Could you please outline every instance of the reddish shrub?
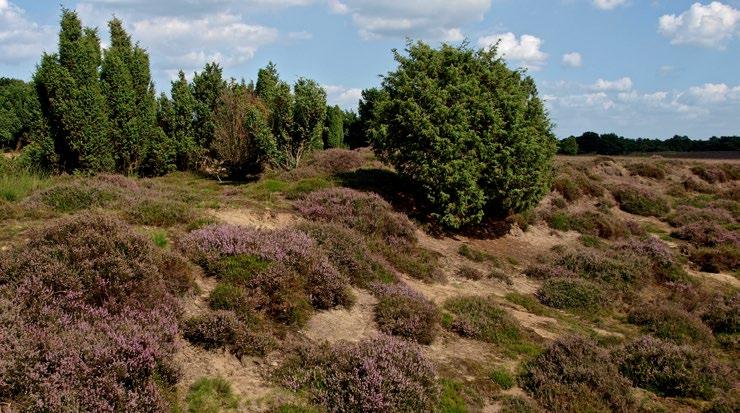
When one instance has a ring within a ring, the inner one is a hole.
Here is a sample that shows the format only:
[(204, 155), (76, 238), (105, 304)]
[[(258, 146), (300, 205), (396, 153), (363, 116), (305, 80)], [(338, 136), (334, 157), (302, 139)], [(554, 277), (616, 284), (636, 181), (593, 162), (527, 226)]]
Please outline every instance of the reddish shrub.
[(715, 246), (723, 244), (736, 245), (740, 245), (740, 235), (735, 231), (728, 230), (721, 226), (709, 221), (700, 221), (684, 225), (676, 230), (671, 234), (675, 237), (689, 242), (696, 246)]
[(315, 402), (331, 412), (408, 412), (434, 411), (439, 395), (434, 366), (426, 360), (417, 346), (407, 341), (387, 336), (379, 336), (356, 344), (342, 343), (329, 347), (325, 345), (302, 348), (292, 357), (288, 359), (276, 373), (276, 378), (284, 385), (296, 391), (300, 390), (307, 391)]
[(317, 152), (313, 156), (312, 161), (310, 165), (326, 173), (333, 174), (347, 173), (357, 169), (364, 165), (366, 161), (363, 155), (359, 152), (351, 150), (335, 148)]
[(167, 267), (158, 252), (147, 238), (137, 234), (122, 222), (104, 215), (91, 214), (71, 217), (52, 224), (47, 229), (35, 233), (28, 244), (0, 256), (0, 399), (11, 402), (21, 411), (64, 411), (73, 406), (82, 411), (162, 411), (168, 409), (156, 377), (164, 379), (163, 386), (174, 384), (177, 370), (172, 365), (173, 342), (177, 332), (177, 304), (162, 276)]
[(736, 292), (727, 294), (718, 294), (710, 300), (702, 312), (702, 320), (716, 333), (735, 334), (740, 332), (740, 293)]
[(310, 194), (296, 203), (297, 210), (305, 217), (311, 220), (340, 223), (363, 234), (370, 236), (376, 236), (394, 244), (415, 242), (414, 226), (404, 215), (394, 212), (389, 204), (376, 194), (361, 192), (346, 188), (331, 188), (310, 193)]
[(434, 303), (426, 299), (423, 295), (403, 284), (390, 285), (382, 284), (375, 284), (372, 289), (378, 297), (379, 301), (375, 308), (375, 319), (380, 330), (385, 333), (411, 339), (422, 344), (430, 344), (436, 335), (438, 322), (440, 317), (439, 311)]
[(629, 382), (623, 378), (607, 352), (596, 346), (592, 341), (572, 336), (559, 339), (540, 355), (527, 364), (525, 373), (521, 377), (522, 386), (548, 411), (559, 412), (607, 411), (618, 412), (634, 412), (634, 403), (631, 397)]
[(620, 367), (620, 371), (637, 386), (653, 391), (663, 396), (674, 397), (696, 397), (704, 399), (709, 399), (716, 393), (717, 387), (725, 387), (726, 383), (722, 375), (727, 372), (725, 367), (716, 362), (709, 353), (687, 346), (681, 346), (655, 338), (649, 336), (645, 336), (633, 342), (616, 352), (615, 357)]

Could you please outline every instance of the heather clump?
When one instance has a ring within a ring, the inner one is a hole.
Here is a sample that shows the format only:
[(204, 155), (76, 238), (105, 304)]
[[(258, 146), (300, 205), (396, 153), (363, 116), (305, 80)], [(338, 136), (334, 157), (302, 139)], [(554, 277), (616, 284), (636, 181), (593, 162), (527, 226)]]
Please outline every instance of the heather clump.
[(392, 335), (410, 339), (422, 344), (430, 344), (436, 336), (438, 323), (440, 316), (439, 311), (434, 303), (427, 299), (420, 293), (403, 284), (388, 285), (384, 284), (374, 284), (372, 289), (378, 299), (374, 312), (376, 322), (380, 331)]
[(322, 406), (329, 412), (406, 412), (433, 411), (439, 398), (434, 366), (425, 358), (417, 345), (397, 338), (382, 335), (356, 343), (340, 343), (330, 346), (325, 344), (299, 348), (275, 373), (275, 378), (282, 384), (292, 390), (306, 392), (314, 402)]
[(559, 339), (541, 354), (526, 365), (520, 381), (523, 387), (541, 405), (549, 411), (566, 412), (634, 412), (634, 403), (631, 397), (629, 382), (620, 375), (617, 367), (612, 361), (608, 353), (589, 340), (580, 337), (570, 336)]
[(167, 227), (179, 224), (186, 224), (196, 219), (197, 215), (191, 206), (184, 202), (155, 197), (150, 198), (145, 197), (136, 201), (132, 201), (133, 205), (124, 211), (128, 221), (135, 224), (154, 226)]
[(519, 343), (524, 337), (524, 333), (515, 319), (489, 298), (472, 296), (451, 298), (445, 302), (444, 308), (447, 312), (442, 324), (448, 329), (462, 336), (492, 343), (505, 344)]
[(604, 294), (599, 285), (587, 280), (576, 278), (555, 278), (546, 280), (537, 292), (536, 295), (540, 302), (546, 305), (554, 308), (577, 311), (592, 311), (597, 310), (603, 306)]
[(713, 222), (720, 225), (725, 225), (734, 223), (735, 219), (731, 213), (726, 209), (715, 207), (699, 208), (688, 205), (681, 205), (676, 208), (675, 212), (670, 215), (667, 220), (668, 223), (675, 227), (680, 227), (685, 225), (702, 221), (706, 221)]
[(268, 333), (261, 331), (256, 321), (249, 322), (237, 316), (233, 312), (220, 310), (191, 318), (186, 321), (183, 330), (183, 336), (189, 341), (206, 349), (225, 348), (232, 352), (235, 356), (240, 357), (247, 355), (263, 355), (274, 346), (274, 341)]
[(670, 211), (670, 207), (666, 199), (648, 190), (628, 185), (621, 185), (612, 189), (612, 194), (618, 202), (621, 209), (627, 212), (638, 215), (647, 216), (654, 216), (659, 217), (665, 215)]
[[(728, 182), (731, 179), (736, 179), (726, 172), (726, 170), (720, 167), (707, 165), (696, 165), (691, 168), (692, 173), (699, 177), (708, 183), (712, 184)], [(733, 171), (728, 168), (727, 171), (732, 173)]]
[(363, 166), (366, 161), (364, 156), (359, 151), (335, 148), (313, 153), (311, 161), (307, 164), (323, 172), (329, 174), (338, 174), (351, 172)]
[(623, 375), (631, 380), (635, 386), (647, 389), (662, 396), (675, 397), (692, 397), (709, 400), (717, 392), (718, 388), (726, 386), (726, 378), (722, 375), (727, 373), (726, 368), (716, 361), (710, 353), (688, 345), (679, 345), (653, 337), (645, 336), (632, 342), (615, 352), (615, 358)]
[(740, 292), (731, 292), (723, 294), (717, 294), (708, 301), (702, 312), (701, 318), (707, 326), (709, 326), (715, 333), (724, 334), (733, 334), (740, 333)]
[(525, 269), (525, 274), (530, 277), (543, 280), (554, 278), (573, 278), (578, 277), (576, 273), (561, 266), (550, 264), (534, 264)]
[(702, 322), (700, 318), (676, 306), (669, 304), (660, 304), (652, 303), (650, 304), (636, 306), (628, 313), (628, 321), (633, 324), (641, 326), (645, 330), (660, 338), (670, 340), (680, 344), (687, 343), (711, 343), (713, 340), (712, 331)]
[(309, 219), (316, 221), (332, 222), (339, 223), (368, 236), (377, 237), (395, 244), (411, 243), (415, 242), (414, 228), (411, 222), (403, 215), (393, 211), (390, 205), (376, 194), (361, 192), (346, 188), (331, 188), (311, 193), (295, 204), (300, 214)]
[(625, 252), (633, 254), (646, 259), (650, 262), (656, 281), (663, 282), (673, 282), (687, 280), (689, 276), (678, 261), (676, 256), (667, 244), (654, 237), (648, 237), (640, 240), (633, 239), (618, 245), (617, 248)]
[(626, 223), (610, 214), (596, 211), (585, 211), (577, 213), (570, 213), (563, 211), (555, 211), (546, 214), (545, 219), (551, 228), (563, 231), (573, 230), (585, 234), (600, 237), (606, 239), (612, 239), (624, 237), (630, 234), (630, 230)]
[(121, 196), (112, 185), (92, 180), (75, 179), (75, 180), (58, 184), (42, 190), (31, 195), (26, 201), (32, 204), (41, 204), (55, 211), (63, 213), (69, 213), (92, 208), (109, 206)]
[(296, 229), (266, 230), (230, 225), (214, 225), (190, 233), (181, 241), (181, 247), (189, 257), (203, 266), (218, 277), (223, 277), (232, 283), (243, 284), (256, 307), (266, 312), (280, 321), (299, 325), (307, 320), (311, 306), (318, 309), (326, 309), (341, 305), (350, 306), (354, 300), (349, 289), (349, 280), (334, 267), (314, 241), (305, 233)]
[(174, 267), (145, 236), (136, 233), (124, 223), (105, 215), (87, 214), (63, 219), (32, 235), (28, 243), (0, 256), (0, 375), (0, 401), (9, 402), (23, 411), (33, 410), (63, 411), (73, 405), (84, 411), (162, 411), (167, 409), (161, 386), (171, 386), (176, 381), (177, 371), (173, 363), (174, 341), (178, 331), (178, 306), (166, 278)]
[(671, 235), (679, 239), (687, 241), (690, 245), (686, 249), (690, 258), (701, 270), (709, 272), (731, 271), (737, 269), (740, 264), (740, 236), (737, 231), (730, 230), (710, 221), (699, 221), (687, 224), (675, 230)]
[(650, 265), (646, 258), (632, 254), (615, 251), (604, 252), (591, 250), (584, 250), (568, 253), (555, 260), (554, 264), (579, 275), (579, 277), (591, 280), (602, 284), (606, 290), (619, 295), (628, 295), (633, 291), (645, 285), (651, 281), (653, 275), (650, 269)]
[(658, 180), (663, 180), (666, 176), (666, 169), (664, 164), (652, 162), (651, 163), (645, 162), (637, 162), (625, 165), (625, 168), (629, 171), (631, 175), (635, 175), (643, 177), (650, 178)]
[(740, 245), (740, 235), (735, 231), (729, 230), (711, 221), (700, 221), (684, 225), (673, 232), (672, 235), (679, 239), (687, 241), (696, 246), (705, 247), (710, 247), (723, 244)]

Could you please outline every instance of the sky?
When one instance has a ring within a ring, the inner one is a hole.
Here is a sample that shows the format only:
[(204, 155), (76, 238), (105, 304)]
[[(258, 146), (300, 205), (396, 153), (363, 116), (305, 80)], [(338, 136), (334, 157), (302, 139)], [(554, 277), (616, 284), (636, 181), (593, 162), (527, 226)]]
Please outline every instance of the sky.
[(612, 132), (629, 137), (667, 138), (677, 134), (698, 138), (723, 135), (740, 135), (740, 0), (703, 1), (663, 0), (180, 0), (0, 0), (0, 76), (30, 79), (43, 52), (56, 52), (60, 6), (77, 10), (85, 25), (99, 28), (104, 47), (108, 36), (106, 22), (114, 15), (122, 19), (134, 40), (150, 52), (154, 82), (159, 91), (168, 91), (173, 78), (181, 68), (190, 76), (207, 62), (218, 61), (227, 77), (254, 80), (258, 69), (273, 60), (285, 80), (294, 81), (302, 76), (315, 79), (326, 88), (330, 103), (354, 110), (362, 89), (380, 85), (382, 75), (396, 68), (391, 49), (403, 50), (408, 39), (423, 40), (432, 44), (468, 42), (473, 47), (487, 47), (499, 41), (499, 51), (511, 67), (526, 70), (536, 81), (555, 126), (555, 133), (561, 138), (587, 131)]

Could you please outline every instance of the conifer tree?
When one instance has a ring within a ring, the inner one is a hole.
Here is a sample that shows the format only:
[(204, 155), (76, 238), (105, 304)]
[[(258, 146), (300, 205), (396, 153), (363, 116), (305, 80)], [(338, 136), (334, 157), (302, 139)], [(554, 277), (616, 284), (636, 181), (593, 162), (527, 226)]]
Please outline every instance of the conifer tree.
[(327, 108), (325, 125), (326, 123), (326, 135), (324, 141), (325, 148), (339, 148), (344, 147), (344, 113), (340, 107), (335, 105)]
[[(279, 148), (285, 148), (290, 145), (293, 120), (293, 109), (294, 101), (290, 86), (285, 82), (280, 80), (276, 66), (271, 61), (267, 67), (260, 69), (255, 87), (255, 94), (265, 103), (269, 110), (269, 123), (274, 137)], [(288, 162), (283, 155), (286, 151), (281, 151), (275, 162), (284, 165), (288, 165)]]
[(287, 158), (287, 165), (292, 168), (297, 167), (303, 155), (312, 149), (323, 146), (322, 136), (326, 111), (326, 93), (316, 81), (304, 78), (300, 78), (294, 86), (293, 127), (290, 139), (282, 148)]
[(172, 82), (171, 97), (172, 95), (172, 104), (171, 133), (170, 137), (174, 140), (177, 148), (177, 164), (179, 169), (185, 169), (197, 161), (199, 151), (195, 141), (193, 125), (195, 110), (195, 100), (192, 94), (187, 80), (183, 71), (179, 71), (178, 79)]
[(215, 112), (219, 109), (220, 99), (226, 87), (226, 83), (223, 78), (222, 68), (216, 62), (206, 64), (202, 72), (195, 74), (191, 87), (193, 97), (195, 102), (194, 136), (196, 143), (206, 151), (210, 150), (214, 135), (214, 130), (215, 126), (213, 117)]

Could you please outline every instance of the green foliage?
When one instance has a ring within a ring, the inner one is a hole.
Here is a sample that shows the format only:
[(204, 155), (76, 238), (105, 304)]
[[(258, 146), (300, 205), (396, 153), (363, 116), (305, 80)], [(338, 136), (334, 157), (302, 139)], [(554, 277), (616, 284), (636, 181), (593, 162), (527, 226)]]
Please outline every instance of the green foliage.
[(537, 292), (538, 299), (544, 304), (554, 308), (570, 310), (585, 311), (592, 311), (601, 308), (603, 304), (604, 295), (600, 287), (596, 284), (587, 280), (579, 279), (563, 279), (553, 278), (545, 281), (541, 288)]
[(443, 326), (462, 336), (484, 341), (513, 347), (525, 339), (524, 334), (516, 321), (507, 313), (489, 298), (471, 296), (453, 298), (446, 301), (444, 307), (451, 316), (443, 320)]
[(166, 227), (172, 226), (178, 224), (185, 224), (194, 219), (196, 215), (191, 206), (184, 202), (160, 198), (145, 198), (130, 206), (130, 208), (125, 211), (128, 222), (143, 225)]
[(480, 222), (485, 215), (524, 211), (537, 204), (549, 189), (552, 162), (556, 149), (556, 140), (551, 131), (552, 125), (540, 100), (533, 79), (511, 70), (497, 57), (495, 48), (487, 51), (444, 45), (438, 50), (420, 42), (407, 46), (408, 57), (396, 51), (397, 69), (384, 77), (383, 92), (373, 103), (370, 125), (373, 146), (379, 157), (393, 165), (399, 174), (418, 184), (419, 193), (425, 194), (434, 218), (444, 226), (455, 228)]
[(215, 310), (227, 310), (242, 311), (246, 309), (247, 298), (244, 288), (225, 283), (218, 283), (209, 295), (208, 302), (210, 307)]
[(33, 191), (43, 188), (48, 184), (48, 180), (41, 175), (33, 172), (27, 168), (24, 167), (17, 162), (0, 159), (0, 200), (5, 200), (11, 202), (16, 202), (20, 201)]
[(515, 380), (509, 371), (505, 369), (501, 368), (497, 368), (489, 374), (490, 379), (499, 386), (502, 390), (508, 390), (515, 386)]
[(237, 285), (244, 285), (256, 274), (265, 270), (270, 266), (270, 262), (256, 256), (240, 254), (240, 255), (227, 256), (218, 260), (216, 264), (208, 268), (209, 272), (215, 274), (223, 281)]
[(216, 156), (224, 165), (232, 178), (243, 179), (247, 174), (260, 172), (265, 164), (274, 156), (277, 148), (268, 123), (268, 110), (259, 99), (250, 92), (245, 84), (232, 82), (224, 90), (219, 99), (216, 111), (212, 116), (212, 122), (214, 127), (211, 145)]
[(680, 344), (689, 343), (711, 343), (713, 340), (712, 332), (698, 317), (682, 309), (672, 305), (649, 304), (638, 306), (632, 309), (628, 315), (629, 322), (643, 327), (647, 331), (653, 334), (657, 337), (670, 340)]
[(490, 261), (494, 262), (498, 260), (493, 256), (485, 252), (481, 251), (469, 246), (468, 244), (462, 244), (458, 249), (458, 253), (462, 256), (467, 258), (475, 262), (479, 262)]
[(106, 107), (106, 99), (102, 92), (99, 76), (101, 61), (100, 41), (95, 30), (87, 28), (83, 29), (76, 12), (63, 8), (61, 19), (61, 29), (59, 35), (59, 54), (44, 54), (34, 76), (34, 80), (42, 110), (48, 125), (61, 169), (67, 170), (104, 171), (114, 169), (115, 162)]
[(0, 78), (0, 148), (18, 148), (31, 142), (35, 134), (41, 132), (38, 127), (43, 126), (43, 120), (39, 103), (33, 83), (27, 83), (21, 80), (5, 78)]
[(225, 92), (227, 85), (223, 78), (223, 70), (218, 63), (207, 63), (201, 72), (195, 74), (191, 86), (192, 95), (195, 101), (194, 111), (193, 130), (194, 138), (197, 145), (206, 150), (210, 148), (215, 135), (216, 123), (214, 119), (215, 114), (219, 111), (221, 104), (222, 97)]
[(559, 141), (558, 144), (558, 153), (566, 155), (577, 155), (579, 150), (578, 143), (574, 135)]
[(193, 119), (196, 103), (186, 78), (184, 72), (180, 71), (178, 75), (178, 79), (172, 82), (171, 87), (172, 105), (171, 110), (165, 106), (162, 110), (168, 110), (170, 113), (164, 112), (159, 115), (164, 119), (169, 116), (169, 130), (164, 130), (173, 141), (175, 149), (177, 166), (181, 169), (185, 169), (192, 165), (197, 159), (199, 155), (199, 148), (195, 140), (195, 132), (193, 128)]
[(469, 411), (464, 395), (465, 385), (457, 381), (446, 379), (441, 379), (441, 388), (439, 404), (437, 411), (441, 413), (468, 413)]
[(154, 231), (151, 235), (153, 243), (156, 245), (160, 248), (164, 248), (169, 244), (169, 240), (166, 232), (162, 230), (156, 230), (158, 231)]
[(345, 114), (339, 106), (329, 106), (326, 112), (324, 146), (326, 149), (333, 148), (340, 148), (344, 147), (344, 125), (343, 125)]
[(233, 393), (230, 383), (220, 377), (214, 378), (203, 377), (198, 380), (190, 387), (186, 400), (189, 413), (219, 413), (236, 412), (239, 404), (238, 399)]
[(42, 191), (39, 195), (41, 202), (58, 212), (69, 213), (89, 208), (106, 206), (111, 202), (118, 198), (118, 195), (106, 189), (84, 184), (79, 182), (71, 182), (53, 186)]
[(653, 216), (660, 217), (670, 212), (670, 207), (666, 199), (654, 193), (635, 187), (625, 185), (614, 188), (612, 193), (623, 210), (633, 214), (645, 216)]

